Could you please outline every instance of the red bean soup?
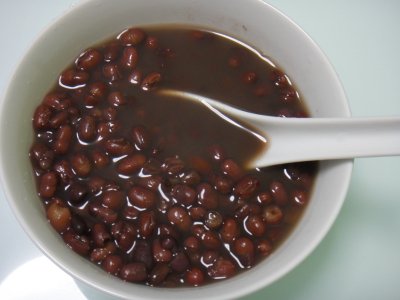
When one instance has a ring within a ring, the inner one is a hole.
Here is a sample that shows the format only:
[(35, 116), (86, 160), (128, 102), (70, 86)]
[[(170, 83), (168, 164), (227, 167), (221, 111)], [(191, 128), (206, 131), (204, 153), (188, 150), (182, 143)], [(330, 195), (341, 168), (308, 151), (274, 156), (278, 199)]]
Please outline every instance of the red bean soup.
[(283, 117), (308, 117), (307, 111), (290, 79), (268, 59), (250, 47), (225, 35), (204, 30), (166, 26), (127, 29), (115, 37), (84, 51), (61, 73), (56, 84), (36, 109), (33, 116), (34, 140), (29, 154), (37, 183), (38, 194), (43, 202), (49, 222), (71, 249), (108, 272), (126, 281), (166, 287), (199, 286), (230, 277), (252, 267), (271, 254), (287, 236), (298, 221), (308, 201), (318, 167), (316, 162), (290, 164), (251, 170), (244, 167), (247, 162), (265, 149), (266, 145), (254, 135), (228, 122), (203, 105), (157, 93), (164, 88), (188, 91), (211, 97), (252, 112)]

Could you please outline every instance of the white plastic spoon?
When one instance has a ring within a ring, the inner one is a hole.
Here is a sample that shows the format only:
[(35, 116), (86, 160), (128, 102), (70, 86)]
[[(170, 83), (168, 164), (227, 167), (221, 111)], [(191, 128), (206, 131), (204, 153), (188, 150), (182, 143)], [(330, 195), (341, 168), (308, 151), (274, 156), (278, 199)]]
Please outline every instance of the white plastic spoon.
[[(168, 95), (201, 102), (214, 112), (226, 120), (250, 132), (267, 143), (266, 150), (253, 160), (248, 167), (252, 168), (263, 167), (285, 163), (307, 161), (339, 159), (362, 157), (387, 156), (400, 155), (400, 117), (375, 117), (353, 118), (285, 118), (261, 115), (244, 111), (203, 96), (188, 92), (164, 89), (158, 91), (159, 94)], [(229, 118), (230, 116), (244, 123), (241, 124)], [(246, 127), (246, 123), (254, 128), (256, 132)]]

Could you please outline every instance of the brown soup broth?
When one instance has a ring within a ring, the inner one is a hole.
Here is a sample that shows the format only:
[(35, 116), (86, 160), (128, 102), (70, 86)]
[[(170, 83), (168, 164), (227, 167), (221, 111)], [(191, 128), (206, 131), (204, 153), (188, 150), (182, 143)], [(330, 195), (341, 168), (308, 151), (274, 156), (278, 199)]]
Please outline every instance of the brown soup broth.
[(38, 187), (38, 193), (44, 203), (50, 224), (58, 231), (68, 246), (112, 274), (130, 282), (140, 282), (148, 285), (174, 287), (205, 284), (232, 276), (255, 265), (278, 247), (297, 223), (309, 199), (317, 169), (317, 162), (290, 164), (254, 170), (244, 170), (245, 163), (265, 149), (266, 145), (254, 136), (222, 119), (206, 107), (188, 100), (160, 95), (157, 91), (164, 88), (188, 91), (211, 97), (252, 112), (283, 117), (309, 117), (308, 112), (299, 94), (286, 75), (269, 60), (252, 48), (224, 35), (209, 31), (168, 26), (128, 30), (83, 52), (60, 76), (57, 84), (45, 97), (32, 116), (35, 136), (30, 155)]

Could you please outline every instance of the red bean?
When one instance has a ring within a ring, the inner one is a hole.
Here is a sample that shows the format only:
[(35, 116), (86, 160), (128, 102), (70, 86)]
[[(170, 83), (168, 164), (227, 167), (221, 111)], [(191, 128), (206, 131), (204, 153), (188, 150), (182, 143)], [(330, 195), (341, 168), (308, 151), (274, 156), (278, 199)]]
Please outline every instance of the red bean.
[(117, 107), (123, 105), (127, 103), (127, 101), (124, 95), (119, 91), (114, 91), (109, 94), (107, 100), (109, 104), (115, 107)]
[(61, 160), (55, 164), (53, 168), (55, 172), (56, 172), (58, 176), (65, 185), (69, 184), (74, 177), (74, 174), (70, 165), (66, 160)]
[(222, 227), (220, 231), (221, 237), (222, 240), (227, 243), (231, 243), (239, 234), (239, 227), (235, 220), (231, 218), (227, 218), (223, 223)]
[(256, 82), (258, 78), (256, 73), (251, 71), (250, 71), (243, 73), (242, 77), (242, 81), (247, 84), (252, 84)]
[(145, 240), (137, 240), (137, 241), (134, 248), (132, 252), (132, 260), (135, 261), (139, 262), (144, 263), (147, 268), (147, 269), (151, 269), (153, 265), (153, 260), (151, 251), (151, 247), (147, 241)]
[(115, 41), (108, 43), (104, 49), (103, 54), (104, 52), (104, 60), (107, 62), (113, 61), (117, 59), (119, 57), (122, 47), (118, 42), (113, 42)]
[(170, 175), (175, 175), (179, 173), (184, 170), (185, 165), (183, 161), (178, 157), (169, 157), (165, 159), (164, 162), (161, 167), (162, 170)]
[(218, 195), (214, 189), (210, 184), (206, 183), (201, 183), (203, 184), (198, 185), (197, 190), (198, 203), (202, 206), (208, 209), (216, 209), (218, 206)]
[(132, 139), (135, 145), (135, 146), (138, 150), (142, 150), (147, 149), (150, 145), (150, 136), (148, 130), (143, 126), (136, 126), (132, 128), (131, 133)]
[(119, 275), (122, 279), (127, 281), (130, 282), (140, 282), (146, 280), (148, 275), (147, 272), (146, 267), (144, 263), (136, 262), (132, 263), (129, 263), (123, 266), (120, 271)]
[(271, 244), (268, 240), (262, 240), (257, 243), (257, 249), (258, 253), (260, 253), (263, 257), (267, 256), (272, 252), (272, 248), (273, 248)]
[(92, 169), (90, 160), (89, 159), (85, 154), (81, 153), (75, 153), (71, 158), (71, 164), (72, 168), (77, 175), (81, 177), (85, 177), (88, 176)]
[(141, 84), (141, 88), (146, 91), (150, 90), (151, 89), (157, 84), (161, 81), (161, 74), (157, 72), (153, 72), (144, 77), (144, 78)]
[(126, 252), (128, 252), (133, 247), (136, 237), (137, 230), (136, 229), (133, 224), (123, 221), (119, 221), (111, 226), (111, 233), (112, 235), (115, 239), (119, 248)]
[(49, 122), (50, 127), (55, 129), (61, 127), (59, 126), (63, 125), (67, 124), (69, 116), (69, 113), (66, 111), (62, 111), (57, 113), (52, 116)]
[(172, 253), (170, 250), (163, 248), (161, 244), (159, 239), (154, 239), (156, 240), (153, 240), (152, 248), (153, 258), (155, 262), (170, 262), (172, 258)]
[(63, 232), (67, 230), (70, 226), (71, 224), (71, 214), (70, 210), (64, 203), (61, 199), (56, 198), (52, 200), (47, 208), (46, 213), (48, 219), (51, 225), (59, 232)]
[(48, 198), (52, 197), (55, 194), (57, 187), (58, 180), (57, 179), (56, 173), (52, 171), (48, 171), (50, 172), (45, 173), (40, 177), (39, 186), (39, 194), (41, 197)]
[(117, 64), (111, 63), (107, 63), (109, 64), (104, 65), (103, 70), (103, 76), (110, 82), (114, 82), (122, 78), (122, 75)]
[(137, 50), (133, 47), (127, 47), (123, 49), (121, 60), (121, 64), (124, 68), (129, 69), (134, 69), (136, 66), (139, 58)]
[(95, 119), (91, 116), (85, 116), (80, 120), (78, 130), (78, 135), (81, 140), (85, 142), (89, 142), (93, 141), (96, 137), (97, 132), (96, 131), (96, 124)]
[(72, 250), (81, 255), (84, 256), (88, 255), (89, 252), (91, 248), (90, 245), (90, 241), (87, 237), (83, 235), (79, 235), (71, 231), (68, 231), (64, 233), (63, 238), (65, 242)]
[(122, 44), (125, 46), (137, 45), (143, 42), (146, 37), (146, 35), (144, 31), (142, 29), (138, 28), (131, 28), (121, 33), (123, 34), (120, 34), (119, 38)]
[(204, 223), (211, 229), (216, 229), (220, 227), (223, 221), (222, 215), (217, 211), (209, 211), (206, 215), (206, 217)]
[(208, 160), (205, 159), (197, 155), (194, 155), (189, 158), (190, 164), (193, 169), (201, 174), (202, 174), (206, 175), (210, 173), (212, 169), (211, 165)]
[(111, 190), (109, 191), (105, 191), (102, 195), (102, 203), (104, 206), (116, 211), (120, 209), (125, 202), (125, 194), (121, 191), (115, 191)]
[(149, 279), (150, 283), (154, 285), (158, 285), (162, 283), (166, 278), (170, 271), (170, 269), (167, 263), (157, 263), (149, 275)]
[(272, 195), (268, 192), (260, 192), (257, 196), (257, 202), (261, 204), (268, 204), (272, 202)]
[(233, 276), (236, 272), (236, 268), (233, 262), (227, 259), (223, 258), (219, 258), (215, 263), (208, 268), (208, 274), (211, 278), (218, 279), (228, 278)]
[(155, 205), (156, 201), (156, 194), (152, 191), (148, 189), (144, 188), (140, 186), (134, 186), (129, 190), (128, 194), (128, 198), (131, 204), (141, 209), (147, 209), (151, 208)]
[(207, 231), (201, 236), (201, 240), (204, 246), (208, 249), (217, 249), (221, 246), (221, 242), (216, 233), (212, 231)]
[(51, 92), (44, 97), (42, 104), (51, 108), (54, 110), (58, 111), (62, 111), (67, 109), (71, 104), (70, 100), (66, 98), (66, 95), (62, 93), (55, 92)]
[(233, 179), (234, 180), (238, 180), (243, 175), (243, 171), (242, 170), (236, 162), (231, 159), (227, 159), (223, 161), (221, 165), (221, 171), (229, 177)]
[(42, 143), (37, 142), (32, 145), (30, 152), (30, 155), (39, 165), (41, 169), (46, 170), (50, 169), (53, 163), (54, 156), (54, 152)]
[(217, 260), (219, 256), (219, 252), (215, 250), (208, 250), (204, 252), (201, 258), (201, 263), (207, 267), (211, 265)]
[(283, 213), (279, 206), (275, 205), (269, 205), (263, 210), (263, 214), (262, 216), (266, 223), (271, 224), (276, 224), (280, 222), (283, 218)]
[(115, 222), (118, 218), (118, 214), (111, 209), (97, 204), (92, 203), (94, 204), (89, 204), (89, 209), (92, 214), (101, 221), (107, 224), (111, 224)]
[(121, 214), (122, 214), (123, 219), (128, 220), (136, 220), (139, 216), (139, 210), (134, 207), (130, 206), (125, 206), (122, 210)]
[(185, 271), (189, 267), (190, 263), (188, 258), (186, 254), (182, 252), (178, 252), (174, 257), (170, 263), (171, 269), (175, 271), (176, 272), (181, 273)]
[(54, 150), (56, 154), (66, 154), (68, 151), (71, 143), (73, 132), (73, 131), (70, 125), (64, 125), (58, 129), (55, 140), (53, 146), (53, 150)]
[(111, 240), (111, 236), (106, 227), (103, 223), (95, 223), (92, 228), (92, 232), (91, 232), (94, 243), (97, 247), (103, 247), (105, 246), (107, 242)]
[(119, 161), (118, 162), (116, 168), (117, 172), (123, 175), (132, 175), (137, 172), (143, 167), (147, 160), (146, 156), (142, 154), (138, 153), (133, 154), (129, 155)]
[(172, 187), (171, 194), (174, 199), (177, 203), (182, 204), (186, 206), (189, 206), (194, 203), (195, 200), (197, 195), (195, 190), (190, 187), (186, 185), (177, 184)]
[(47, 128), (49, 125), (50, 120), (52, 116), (52, 113), (51, 108), (45, 105), (41, 105), (36, 108), (36, 109), (34, 113), (33, 120), (33, 125), (35, 129), (39, 130)]
[(243, 199), (247, 199), (251, 197), (255, 192), (260, 184), (259, 180), (256, 178), (252, 176), (247, 176), (243, 178), (234, 186), (234, 194)]
[(248, 267), (254, 264), (254, 260), (255, 248), (253, 243), (249, 238), (245, 237), (241, 237), (234, 241), (234, 252), (239, 258), (242, 264), (246, 267)]
[(250, 215), (249, 217), (245, 219), (245, 227), (250, 234), (257, 237), (260, 237), (264, 235), (266, 230), (266, 227), (260, 215)]
[(146, 212), (142, 212), (139, 216), (139, 232), (142, 237), (150, 237), (156, 228), (157, 223), (155, 213), (152, 211), (144, 211)]
[(193, 286), (197, 286), (201, 285), (204, 281), (205, 280), (205, 276), (202, 270), (196, 267), (193, 267), (189, 270), (188, 270), (185, 276), (185, 280), (188, 284)]
[(94, 49), (89, 49), (80, 55), (80, 57), (75, 61), (77, 68), (83, 71), (88, 71), (98, 66), (98, 65), (102, 60), (102, 55), (98, 50)]
[(292, 202), (293, 202), (300, 206), (304, 206), (308, 201), (309, 196), (306, 191), (302, 190), (294, 190), (291, 194)]
[(154, 50), (158, 49), (159, 45), (158, 39), (156, 37), (150, 36), (146, 38), (145, 44), (146, 48), (153, 50)]
[(178, 206), (174, 206), (169, 209), (167, 215), (168, 221), (172, 224), (178, 228), (183, 231), (188, 231), (190, 228), (192, 222), (190, 217), (186, 210), (183, 208)]
[(232, 191), (233, 185), (233, 181), (229, 178), (225, 176), (216, 176), (214, 180), (214, 188), (222, 194), (228, 194)]
[(112, 139), (106, 140), (104, 145), (107, 152), (108, 153), (113, 156), (120, 156), (129, 154), (133, 151), (133, 147), (126, 139), (122, 138), (116, 138)]
[(277, 203), (279, 205), (285, 205), (288, 201), (288, 195), (284, 186), (281, 182), (277, 181), (273, 181), (270, 185), (270, 190), (276, 204)]
[(96, 168), (102, 168), (106, 167), (110, 162), (110, 160), (109, 158), (106, 154), (99, 150), (93, 150), (91, 153), (93, 163)]
[(73, 204), (81, 204), (85, 199), (88, 193), (88, 190), (86, 186), (78, 182), (72, 182), (68, 189), (69, 197), (70, 195), (69, 201)]
[(108, 255), (103, 261), (102, 263), (102, 267), (106, 272), (111, 274), (116, 275), (119, 273), (121, 268), (123, 264), (122, 258), (120, 256), (116, 255)]
[(88, 95), (93, 99), (91, 100), (95, 103), (91, 104), (94, 105), (100, 102), (106, 96), (107, 92), (107, 87), (105, 83), (100, 81), (96, 81), (98, 82), (94, 82), (88, 85)]
[(199, 173), (193, 170), (191, 170), (182, 174), (181, 178), (181, 182), (184, 184), (190, 185), (191, 186), (195, 186), (199, 184), (201, 180)]
[(189, 210), (189, 214), (192, 219), (192, 220), (197, 221), (202, 221), (206, 216), (207, 210), (204, 208), (200, 206), (192, 206)]
[(135, 68), (128, 76), (128, 82), (135, 85), (140, 85), (142, 82), (143, 74), (140, 70), (136, 69)]
[(89, 78), (89, 74), (87, 72), (74, 70), (75, 69), (68, 69), (61, 74), (60, 77), (59, 81), (61, 85), (67, 86), (69, 88), (75, 88), (80, 87), (84, 85), (88, 82)]

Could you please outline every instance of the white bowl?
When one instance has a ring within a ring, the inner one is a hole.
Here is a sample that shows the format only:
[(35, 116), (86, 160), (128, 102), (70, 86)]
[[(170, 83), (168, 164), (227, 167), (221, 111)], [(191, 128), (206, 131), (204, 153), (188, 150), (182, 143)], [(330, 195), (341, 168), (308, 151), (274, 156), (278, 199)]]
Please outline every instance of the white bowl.
[(100, 290), (125, 299), (230, 299), (240, 297), (270, 284), (289, 272), (310, 254), (324, 237), (334, 221), (344, 201), (350, 179), (353, 164), (351, 160), (325, 162), (321, 163), (312, 198), (300, 222), (287, 240), (267, 259), (253, 268), (230, 279), (202, 287), (168, 289), (150, 287), (127, 283), (110, 275), (66, 247), (59, 235), (48, 224), (42, 204), (38, 197), (28, 154), (33, 137), (31, 118), (35, 108), (53, 84), (58, 73), (63, 69), (84, 49), (130, 26), (152, 24), (181, 23), (216, 29), (245, 42), (271, 57), (293, 80), (304, 98), (312, 116), (325, 117), (348, 117), (350, 113), (344, 92), (335, 72), (318, 46), (295, 24), (275, 9), (259, 0), (216, 0), (212, 1), (178, 0), (113, 0), (93, 0), (82, 2), (45, 30), (28, 51), (11, 79), (9, 87), (1, 103), (0, 130), (0, 149), (1, 181), (6, 197), (22, 227), (38, 247), (59, 266), (76, 278)]

